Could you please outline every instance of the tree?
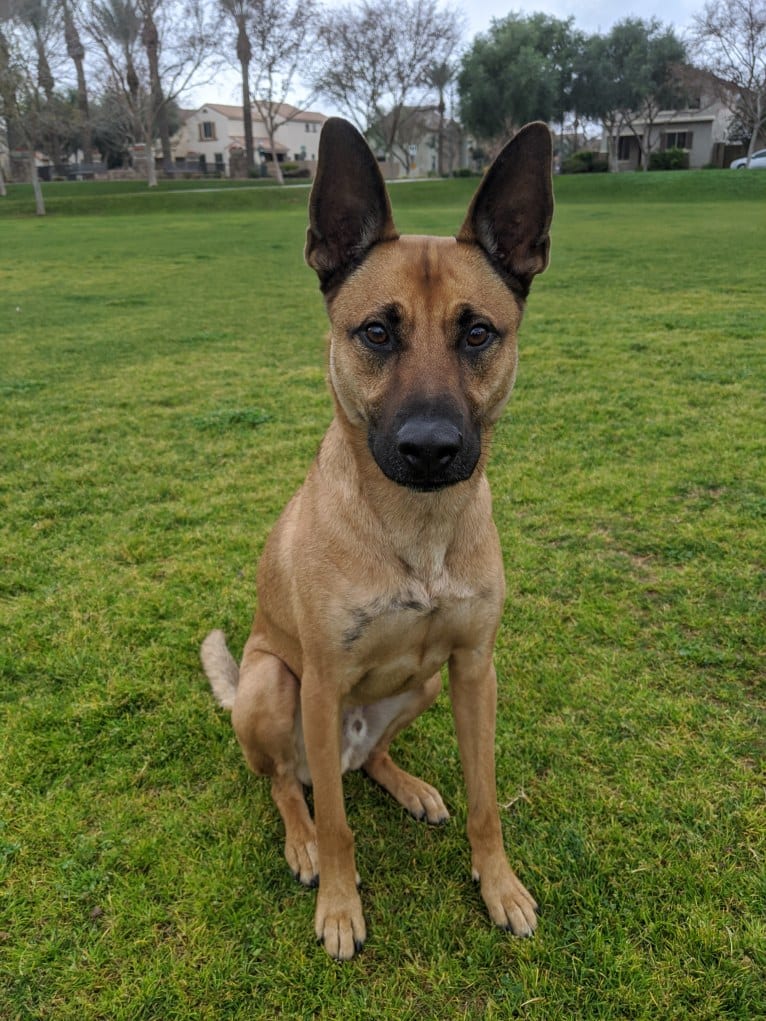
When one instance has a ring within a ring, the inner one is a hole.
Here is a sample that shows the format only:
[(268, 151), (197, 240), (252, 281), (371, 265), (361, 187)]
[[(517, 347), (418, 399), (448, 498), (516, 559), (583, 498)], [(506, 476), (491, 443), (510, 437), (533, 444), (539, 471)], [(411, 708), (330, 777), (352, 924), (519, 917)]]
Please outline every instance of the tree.
[(499, 141), (511, 136), (526, 122), (537, 119), (546, 121), (561, 120), (569, 108), (576, 48), (572, 19), (562, 20), (542, 14), (527, 17), (514, 13), (501, 20), (493, 20), (488, 32), (477, 37), (463, 58), (458, 83), (462, 115), (467, 127), (483, 139)]
[(653, 127), (659, 111), (675, 105), (680, 91), (673, 69), (687, 58), (685, 48), (671, 27), (663, 27), (656, 18), (649, 21), (627, 17), (613, 26), (607, 38), (608, 54), (619, 82), (617, 92), (619, 117), (635, 137), (640, 150), (642, 168), (648, 172), (654, 137)]
[(74, 64), (77, 82), (77, 99), (81, 122), (83, 156), (86, 163), (92, 162), (92, 129), (90, 115), (88, 93), (85, 74), (85, 49), (78, 28), (73, 7), (71, 0), (61, 0), (61, 9), (63, 20), (63, 28), (67, 54)]
[(705, 6), (704, 11), (694, 18), (693, 37), (698, 61), (718, 79), (718, 96), (728, 107), (737, 123), (741, 125), (748, 139), (748, 163), (758, 143), (759, 134), (766, 124), (766, 0), (714, 0)]
[(619, 140), (624, 128), (631, 131), (640, 147), (642, 167), (647, 170), (654, 141), (653, 128), (660, 110), (675, 105), (681, 90), (675, 71), (686, 55), (684, 46), (670, 28), (663, 28), (659, 22), (628, 18), (614, 25), (607, 35), (595, 35), (584, 40), (575, 63), (575, 72), (570, 96), (573, 109), (581, 116), (598, 120), (602, 123), (607, 141), (609, 164), (611, 171), (618, 170)]
[(438, 98), (437, 110), (438, 116), (437, 145), (437, 172), (441, 177), (444, 173), (444, 150), (445, 116), (446, 111), (445, 94), (447, 88), (454, 79), (456, 72), (455, 66), (448, 61), (444, 60), (438, 63), (433, 64), (428, 68), (426, 79), (428, 84), (437, 92)]
[(250, 0), (250, 15), (249, 34), (255, 71), (251, 85), (253, 105), (266, 129), (277, 179), (280, 184), (284, 183), (282, 172), (276, 153), (276, 131), (300, 112), (298, 108), (286, 102), (299, 70), (308, 72), (308, 55), (313, 50), (317, 26), (317, 8), (314, 0)]
[(437, 0), (363, 0), (359, 5), (326, 10), (322, 20), (319, 42), (319, 65), (314, 80), (316, 89), (338, 107), (363, 131), (377, 124), (382, 132), (380, 142), (388, 159), (394, 151), (408, 118), (433, 90), (433, 68), (449, 62), (456, 52), (463, 30), (463, 18), (456, 8), (438, 6)]
[(235, 50), (240, 69), (241, 87), (245, 141), (246, 165), (248, 172), (254, 170), (255, 162), (252, 117), (252, 106), (250, 86), (250, 67), (252, 59), (252, 48), (249, 35), (250, 0), (219, 0), (224, 22), (231, 22), (234, 39), (229, 41), (229, 47)]
[(56, 21), (53, 6), (45, 0), (4, 0), (0, 6), (0, 115), (5, 120), (9, 146), (25, 152), (29, 179), (33, 186), (37, 215), (45, 215), (45, 206), (36, 161), (36, 147), (45, 148), (55, 163), (60, 151), (60, 139), (63, 133), (60, 118), (62, 109), (66, 112), (66, 105), (55, 93), (55, 83), (50, 62), (55, 52)]
[(160, 134), (165, 164), (171, 159), (168, 110), (210, 60), (211, 44), (217, 25), (217, 15), (201, 0), (91, 0), (87, 30), (100, 56), (106, 83), (113, 94), (120, 96), (133, 126), (134, 140), (144, 143), (148, 185), (157, 185), (154, 155), (154, 139)]

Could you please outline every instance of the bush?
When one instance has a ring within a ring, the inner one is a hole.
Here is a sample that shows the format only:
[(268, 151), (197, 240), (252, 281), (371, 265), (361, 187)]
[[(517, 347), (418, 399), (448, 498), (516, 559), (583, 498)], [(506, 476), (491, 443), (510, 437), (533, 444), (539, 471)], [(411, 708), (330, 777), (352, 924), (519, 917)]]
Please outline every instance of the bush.
[(661, 151), (651, 153), (650, 157), (649, 168), (651, 171), (658, 170), (682, 170), (689, 169), (689, 155), (687, 150), (678, 147), (674, 147)]
[(582, 150), (575, 153), (561, 163), (561, 174), (594, 173), (608, 172), (608, 163), (606, 159), (598, 153), (590, 150)]

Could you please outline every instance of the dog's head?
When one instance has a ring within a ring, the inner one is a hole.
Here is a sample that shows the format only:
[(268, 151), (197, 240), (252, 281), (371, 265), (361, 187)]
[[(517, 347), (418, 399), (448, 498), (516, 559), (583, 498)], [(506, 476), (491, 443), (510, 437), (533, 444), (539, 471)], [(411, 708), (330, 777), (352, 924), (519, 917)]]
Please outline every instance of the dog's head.
[(517, 363), (516, 334), (533, 276), (547, 268), (552, 210), (551, 135), (544, 123), (529, 124), (503, 149), (483, 179), (459, 232), (454, 238), (401, 236), (394, 225), (387, 193), (377, 162), (362, 136), (345, 120), (334, 118), (325, 122), (320, 141), (318, 169), (310, 200), (306, 261), (318, 274), (331, 322), (329, 379), (344, 426), (365, 432), (372, 457), (386, 477), (413, 490), (432, 491), (469, 479), (486, 455), (489, 433), (511, 394)]

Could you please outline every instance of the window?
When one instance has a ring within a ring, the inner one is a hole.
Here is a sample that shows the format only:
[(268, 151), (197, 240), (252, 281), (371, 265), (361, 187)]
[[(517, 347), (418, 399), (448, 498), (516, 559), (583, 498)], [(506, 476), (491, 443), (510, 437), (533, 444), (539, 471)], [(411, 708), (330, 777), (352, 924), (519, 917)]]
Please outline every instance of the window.
[(663, 149), (678, 148), (690, 150), (692, 146), (693, 133), (690, 131), (677, 131), (675, 132), (666, 132), (663, 138)]
[(621, 161), (627, 161), (631, 159), (631, 145), (632, 139), (628, 136), (620, 136), (618, 144), (618, 159)]
[(215, 122), (205, 121), (198, 124), (199, 134), (199, 141), (211, 141), (217, 139)]

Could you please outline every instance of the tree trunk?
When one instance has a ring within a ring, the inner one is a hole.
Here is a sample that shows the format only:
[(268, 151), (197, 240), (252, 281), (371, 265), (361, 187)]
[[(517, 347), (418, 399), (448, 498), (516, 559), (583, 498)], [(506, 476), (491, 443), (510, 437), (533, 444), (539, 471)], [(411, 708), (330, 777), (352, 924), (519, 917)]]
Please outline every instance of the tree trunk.
[(29, 171), (35, 199), (36, 215), (41, 216), (46, 215), (46, 211), (42, 191), (41, 185), (35, 161), (34, 149), (30, 149), (29, 154)]
[(238, 27), (237, 54), (241, 67), (243, 116), (244, 126), (246, 158), (246, 165), (248, 174), (255, 169), (255, 158), (252, 119), (252, 105), (250, 95), (250, 78), (249, 71), (252, 51), (246, 28), (245, 16), (240, 16), (237, 20)]
[(0, 164), (0, 197), (6, 197), (7, 193), (5, 178), (2, 167)]
[(440, 177), (444, 176), (444, 131), (445, 111), (444, 90), (440, 86), (439, 93), (439, 99), (438, 112), (439, 116), (438, 131), (437, 168)]
[(756, 97), (756, 113), (754, 127), (749, 142), (747, 153), (747, 167), (749, 170), (751, 159), (755, 150), (760, 130), (762, 126), (763, 118), (763, 101), (762, 94), (759, 90)]
[(284, 185), (284, 179), (281, 167), (278, 158), (276, 150), (275, 135), (276, 129), (271, 118), (267, 118), (266, 122), (268, 134), (275, 170), (277, 180), (280, 185)]
[(145, 149), (146, 161), (147, 182), (148, 188), (153, 188), (158, 186), (158, 182), (153, 145), (152, 132), (148, 131)]

